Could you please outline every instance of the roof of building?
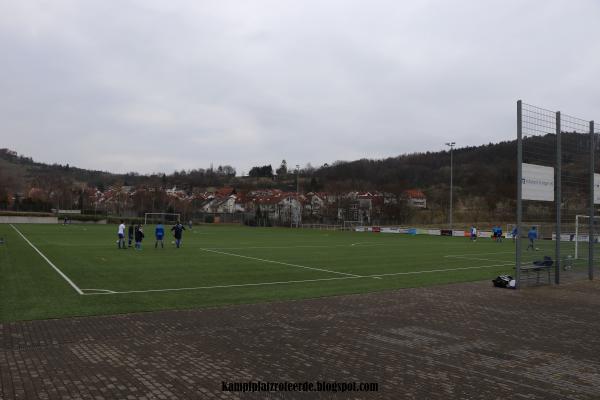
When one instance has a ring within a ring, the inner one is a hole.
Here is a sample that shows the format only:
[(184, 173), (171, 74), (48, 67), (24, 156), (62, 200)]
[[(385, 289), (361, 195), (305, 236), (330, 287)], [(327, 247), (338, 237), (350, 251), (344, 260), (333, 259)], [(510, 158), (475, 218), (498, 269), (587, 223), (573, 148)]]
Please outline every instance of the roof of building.
[(418, 189), (408, 189), (403, 192), (408, 198), (415, 199), (422, 199), (426, 198), (425, 194), (420, 190)]

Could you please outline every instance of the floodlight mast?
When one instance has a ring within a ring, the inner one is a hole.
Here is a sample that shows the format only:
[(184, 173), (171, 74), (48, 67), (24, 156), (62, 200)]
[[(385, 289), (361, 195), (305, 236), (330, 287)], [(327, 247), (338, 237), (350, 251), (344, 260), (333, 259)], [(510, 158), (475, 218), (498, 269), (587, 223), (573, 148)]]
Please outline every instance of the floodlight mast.
[[(296, 200), (299, 205), (299, 174), (300, 166), (296, 164), (296, 179), (297, 183), (296, 188)], [(290, 227), (293, 227), (293, 222), (292, 199), (290, 195), (289, 200), (290, 208)], [(297, 218), (296, 225), (298, 228), (299, 226), (299, 218)], [(301, 213), (301, 206), (299, 210), (299, 213)]]
[(446, 142), (445, 145), (450, 147), (450, 191), (449, 214), (449, 228), (452, 229), (453, 227), (453, 149), (456, 143), (454, 142)]

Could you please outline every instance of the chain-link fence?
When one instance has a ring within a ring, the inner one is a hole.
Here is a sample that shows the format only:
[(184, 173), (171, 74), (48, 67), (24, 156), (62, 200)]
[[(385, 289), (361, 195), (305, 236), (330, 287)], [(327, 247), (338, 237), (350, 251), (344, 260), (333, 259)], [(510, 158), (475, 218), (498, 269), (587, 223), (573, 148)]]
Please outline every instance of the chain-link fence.
[(594, 194), (594, 174), (598, 163), (596, 155), (598, 142), (595, 138), (593, 122), (527, 104), (518, 101), (518, 177), (517, 212), (518, 239), (516, 245), (516, 276), (519, 285), (532, 283), (549, 282), (559, 283), (574, 279), (593, 278), (597, 264), (594, 259), (594, 247), (597, 243), (600, 218), (595, 217)]

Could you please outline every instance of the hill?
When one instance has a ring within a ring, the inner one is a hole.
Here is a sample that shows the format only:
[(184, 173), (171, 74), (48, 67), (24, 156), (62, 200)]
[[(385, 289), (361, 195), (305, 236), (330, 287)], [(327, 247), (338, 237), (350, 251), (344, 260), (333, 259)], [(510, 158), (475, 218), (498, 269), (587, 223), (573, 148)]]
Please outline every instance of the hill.
[[(256, 167), (254, 176), (236, 177), (234, 169), (228, 166), (215, 169), (197, 169), (164, 174), (141, 175), (136, 173), (120, 174), (82, 169), (68, 165), (40, 163), (7, 149), (0, 149), (0, 208), (7, 208), (15, 194), (27, 199), (32, 188), (51, 193), (63, 192), (63, 198), (70, 197), (70, 202), (86, 189), (97, 189), (101, 192), (114, 185), (170, 188), (175, 186), (189, 192), (215, 187), (230, 186), (245, 190), (260, 188), (275, 188), (291, 191), (296, 189), (296, 175), (292, 172), (278, 170), (279, 174), (273, 174), (271, 166)], [(427, 195), (429, 213), (443, 213), (447, 207), (450, 181), (450, 151), (441, 151), (400, 155), (380, 160), (364, 159), (349, 162), (339, 161), (317, 168), (307, 167), (299, 171), (299, 192), (322, 191), (333, 193), (342, 193), (350, 191), (379, 191), (399, 195), (408, 189), (419, 188)], [(455, 208), (458, 212), (511, 212), (515, 197), (516, 155), (516, 141), (454, 149), (454, 180)]]

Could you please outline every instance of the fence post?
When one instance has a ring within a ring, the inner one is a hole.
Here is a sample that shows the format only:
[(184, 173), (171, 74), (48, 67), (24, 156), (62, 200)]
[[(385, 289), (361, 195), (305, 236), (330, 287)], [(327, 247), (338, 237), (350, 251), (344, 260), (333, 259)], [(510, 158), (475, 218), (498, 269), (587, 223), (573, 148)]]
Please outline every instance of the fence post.
[(517, 227), (516, 250), (516, 257), (515, 276), (516, 288), (520, 288), (521, 258), (521, 249), (522, 209), (522, 160), (523, 156), (522, 149), (522, 102), (520, 99), (517, 103), (517, 206)]
[(559, 285), (560, 280), (561, 240), (561, 211), (562, 169), (562, 159), (561, 136), (561, 113), (556, 111), (556, 165), (555, 196), (556, 218), (556, 232), (555, 255), (555, 284)]
[(589, 228), (588, 271), (588, 276), (590, 280), (593, 280), (594, 268), (594, 248), (593, 250), (594, 242), (594, 216), (595, 212), (594, 207), (594, 193), (595, 155), (594, 121), (589, 121), (590, 137), (590, 166), (589, 187), (590, 191), (589, 198)]

